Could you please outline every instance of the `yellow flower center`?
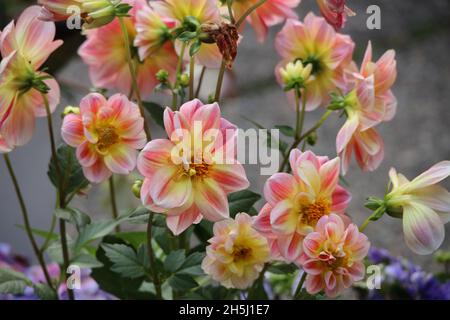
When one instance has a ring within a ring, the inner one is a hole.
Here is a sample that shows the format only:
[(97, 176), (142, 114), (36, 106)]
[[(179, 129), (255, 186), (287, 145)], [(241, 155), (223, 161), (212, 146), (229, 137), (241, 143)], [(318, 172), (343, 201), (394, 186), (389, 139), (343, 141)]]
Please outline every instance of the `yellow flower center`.
[(206, 177), (209, 173), (209, 171), (210, 165), (204, 162), (200, 164), (196, 164), (194, 163), (189, 165), (188, 173), (190, 177), (196, 176), (201, 178)]
[(101, 153), (103, 153), (107, 152), (109, 148), (119, 142), (119, 137), (115, 130), (115, 128), (111, 126), (105, 126), (107, 127), (98, 128), (97, 131), (98, 137), (98, 141), (96, 145), (97, 150)]
[(236, 262), (245, 260), (249, 259), (252, 255), (252, 249), (244, 246), (236, 245), (233, 248), (233, 254), (232, 252), (233, 257), (233, 261)]
[(301, 222), (306, 225), (315, 226), (318, 221), (322, 216), (327, 215), (330, 213), (330, 205), (327, 201), (321, 200), (319, 200), (314, 203), (302, 207), (301, 212), (302, 216), (301, 217)]

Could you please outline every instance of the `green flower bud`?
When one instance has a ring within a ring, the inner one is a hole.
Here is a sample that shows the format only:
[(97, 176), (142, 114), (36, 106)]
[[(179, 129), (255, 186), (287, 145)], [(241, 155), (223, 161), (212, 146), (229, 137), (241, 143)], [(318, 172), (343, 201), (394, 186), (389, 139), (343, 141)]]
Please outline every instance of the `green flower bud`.
[(143, 183), (143, 180), (139, 179), (137, 179), (134, 183), (132, 187), (132, 191), (136, 198), (140, 199), (140, 194)]

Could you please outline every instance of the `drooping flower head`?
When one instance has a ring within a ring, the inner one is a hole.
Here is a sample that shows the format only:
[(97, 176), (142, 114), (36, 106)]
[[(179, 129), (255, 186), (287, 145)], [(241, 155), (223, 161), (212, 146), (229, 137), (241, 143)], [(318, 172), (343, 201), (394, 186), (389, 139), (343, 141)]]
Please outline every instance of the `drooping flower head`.
[(50, 54), (62, 44), (61, 40), (54, 41), (55, 33), (55, 27), (54, 23), (42, 21), (38, 19), (40, 9), (37, 5), (26, 9), (21, 15), (15, 24), (13, 20), (0, 32), (0, 49), (2, 60), (0, 66), (0, 135), (10, 147), (25, 145), (31, 138), (34, 131), (36, 117), (45, 117), (46, 113), (44, 101), (42, 94), (46, 94), (48, 99), (50, 112), (53, 112), (59, 102), (60, 94), (58, 83), (46, 73), (39, 70)]
[(395, 52), (392, 50), (387, 51), (377, 62), (372, 62), (372, 50), (370, 42), (369, 43), (363, 61), (361, 68), (358, 72), (353, 64), (347, 71), (348, 78), (346, 91), (349, 92), (344, 101), (347, 119), (344, 125), (339, 132), (336, 139), (337, 151), (342, 160), (342, 168), (344, 175), (348, 169), (353, 152), (360, 167), (364, 170), (372, 171), (376, 169), (384, 158), (384, 146), (383, 141), (375, 127), (382, 122), (389, 121), (395, 116), (397, 104), (397, 100), (393, 94), (391, 88), (396, 78), (396, 69)]
[[(117, 18), (107, 25), (96, 29), (86, 31), (87, 40), (83, 43), (78, 52), (82, 59), (89, 67), (89, 72), (92, 83), (97, 87), (111, 89), (126, 93), (131, 92), (131, 87), (132, 79), (127, 61), (125, 41)], [(152, 93), (158, 82), (156, 75), (162, 69), (168, 71), (172, 79), (174, 78), (178, 59), (172, 44), (167, 42), (156, 50), (153, 51), (151, 57), (147, 57), (143, 60), (139, 58), (138, 49), (133, 57), (136, 68), (138, 86), (143, 98), (148, 98)], [(126, 2), (133, 6), (130, 12), (131, 17), (124, 18), (126, 25), (130, 41), (132, 44), (136, 36), (136, 14), (148, 6), (144, 0), (127, 0)]]
[(438, 249), (444, 240), (445, 234), (444, 224), (450, 221), (450, 193), (440, 185), (438, 183), (450, 176), (450, 161), (443, 161), (433, 166), (429, 169), (410, 181), (403, 175), (398, 173), (393, 167), (389, 173), (392, 188), (385, 198), (388, 213), (402, 218), (405, 241), (409, 248), (418, 254), (424, 255), (429, 254)]
[[(195, 32), (200, 25), (204, 24), (213, 23), (220, 26), (221, 18), (218, 3), (216, 0), (162, 0), (152, 2), (151, 4), (157, 14), (158, 14), (165, 19), (170, 19), (176, 21), (176, 27), (185, 26), (189, 30)], [(199, 64), (209, 68), (219, 68), (222, 60), (222, 56), (216, 44), (211, 44), (203, 43), (199, 51), (195, 54), (196, 62)], [(181, 45), (180, 40), (175, 43), (178, 53), (180, 53)], [(186, 49), (186, 60), (189, 60), (189, 55)]]
[(280, 68), (284, 67), (286, 64), (300, 60), (304, 65), (313, 64), (312, 74), (315, 79), (309, 83), (306, 92), (307, 110), (312, 110), (320, 106), (324, 106), (329, 100), (330, 93), (335, 91), (337, 87), (342, 89), (345, 85), (343, 69), (351, 62), (354, 44), (350, 37), (335, 32), (331, 26), (322, 18), (309, 13), (302, 22), (290, 18), (276, 38), (276, 48), (282, 60), (278, 65), (276, 69), (276, 74), (279, 82), (282, 84), (282, 80), (279, 73)]
[(164, 123), (169, 139), (158, 139), (150, 141), (141, 153), (138, 160), (138, 169), (145, 178), (141, 191), (141, 202), (155, 212), (167, 214), (167, 224), (174, 234), (179, 234), (194, 223), (198, 223), (203, 217), (211, 221), (218, 221), (229, 217), (227, 194), (248, 188), (249, 183), (243, 167), (235, 158), (235, 153), (226, 151), (234, 148), (236, 127), (221, 117), (220, 109), (217, 104), (204, 105), (198, 100), (193, 100), (183, 105), (179, 111), (172, 111), (167, 108), (164, 114)]
[(138, 150), (144, 148), (146, 141), (146, 136), (144, 130), (144, 121), (136, 104), (129, 101), (126, 96), (118, 93), (107, 100), (100, 94), (92, 93), (81, 100), (79, 112), (65, 115), (61, 131), (64, 141), (69, 145), (76, 148), (77, 157), (83, 169), (84, 174), (88, 180), (94, 183), (99, 183), (109, 178), (112, 173), (121, 174), (128, 174), (135, 168)]
[(346, 0), (317, 0), (317, 3), (320, 9), (322, 15), (330, 25), (332, 25), (335, 29), (337, 31), (344, 27), (348, 16), (354, 16), (355, 14), (351, 9), (346, 6)]
[(218, 222), (214, 224), (214, 237), (209, 240), (210, 245), (206, 248), (207, 254), (202, 263), (202, 269), (215, 280), (219, 282), (224, 286), (228, 288), (235, 288), (243, 290), (249, 288), (258, 277), (265, 263), (269, 261), (270, 257), (269, 247), (266, 239), (252, 228), (252, 218), (245, 213), (238, 213), (234, 220), (229, 219)]
[[(254, 11), (248, 16), (247, 20), (255, 30), (258, 40), (262, 43), (267, 37), (269, 27), (282, 23), (288, 18), (297, 19), (298, 17), (294, 10), (300, 4), (301, 0), (268, 0)], [(258, 0), (241, 0), (233, 2), (233, 9), (236, 20), (241, 17), (252, 7), (260, 1)]]
[(266, 200), (271, 207), (270, 214), (265, 209), (259, 214), (255, 225), (263, 234), (267, 234), (269, 228), (267, 215), (269, 215), (272, 238), (276, 238), (280, 254), (288, 261), (295, 261), (302, 252), (302, 242), (305, 236), (314, 230), (318, 220), (323, 216), (335, 213), (340, 215), (347, 220), (344, 212), (350, 200), (350, 195), (345, 189), (338, 185), (339, 173), (339, 158), (330, 160), (326, 157), (319, 157), (309, 151), (303, 153), (296, 149), (291, 152), (290, 162), (293, 174), (278, 173), (269, 178), (264, 187), (264, 195)]
[(306, 236), (303, 242), (303, 253), (299, 261), (304, 270), (307, 274), (305, 284), (306, 289), (309, 294), (317, 294), (323, 290), (328, 297), (337, 297), (344, 289), (348, 288), (356, 281), (363, 280), (365, 269), (363, 260), (368, 253), (370, 247), (370, 243), (364, 234), (360, 233), (357, 226), (353, 224), (346, 226), (342, 219), (338, 215), (333, 214), (322, 217), (318, 222), (314, 231)]

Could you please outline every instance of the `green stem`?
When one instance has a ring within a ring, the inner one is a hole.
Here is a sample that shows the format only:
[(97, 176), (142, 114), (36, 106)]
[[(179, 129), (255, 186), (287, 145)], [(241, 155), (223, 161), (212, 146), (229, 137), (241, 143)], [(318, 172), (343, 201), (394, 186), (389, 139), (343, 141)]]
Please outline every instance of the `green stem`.
[[(53, 126), (50, 108), (46, 94), (42, 94), (43, 99), (47, 115), (47, 121), (50, 140), (51, 150), (52, 156), (54, 160), (57, 173), (58, 177), (58, 184), (57, 196), (59, 200), (58, 208), (65, 208), (65, 197), (63, 191), (62, 185), (62, 181), (61, 168), (58, 160), (56, 148), (55, 137), (53, 130)], [(65, 279), (67, 282), (67, 270), (70, 263), (70, 259), (69, 254), (67, 243), (66, 230), (65, 221), (59, 218), (60, 233), (60, 237), (62, 249), (63, 257), (63, 272), (61, 273), (65, 275)], [(74, 294), (72, 289), (67, 288), (69, 300), (75, 300)]]
[(187, 44), (186, 42), (183, 42), (181, 47), (180, 54), (176, 70), (175, 84), (172, 91), (173, 96), (172, 103), (172, 109), (177, 111), (178, 107), (178, 92), (177, 92), (179, 84), (179, 79), (181, 75), (181, 71), (182, 71), (184, 57)]
[(149, 257), (150, 267), (151, 271), (157, 299), (158, 299), (162, 300), (162, 296), (161, 283), (158, 272), (156, 264), (155, 257), (152, 244), (152, 225), (153, 221), (154, 213), (150, 212), (149, 218), (147, 226), (147, 252)]
[(206, 67), (202, 67), (202, 70), (200, 75), (199, 80), (196, 91), (195, 96), (195, 98), (197, 98), (199, 97), (203, 82), (204, 77), (206, 72)]
[(54, 230), (56, 226), (56, 216), (54, 215), (53, 214), (50, 229), (50, 230), (47, 235), (43, 244), (40, 249), (40, 252), (43, 254), (47, 249), (50, 243), (51, 239), (52, 239), (51, 234), (53, 234)]
[(235, 20), (233, 12), (232, 7), (233, 0), (227, 0), (227, 4), (228, 10), (229, 15), (231, 24), (233, 24), (233, 26), (236, 22), (236, 20)]
[(221, 94), (222, 87), (225, 73), (226, 66), (226, 62), (223, 58), (222, 63), (219, 71), (218, 78), (216, 88), (214, 101), (218, 103), (220, 102)]
[(124, 39), (126, 50), (126, 57), (131, 77), (132, 85), (132, 90), (136, 96), (137, 101), (140, 111), (141, 115), (144, 120), (144, 129), (146, 133), (148, 140), (151, 140), (151, 131), (145, 116), (145, 111), (142, 100), (141, 95), (137, 81), (137, 76), (135, 67), (132, 56), (130, 39), (125, 22), (123, 17), (118, 17), (121, 30)]
[(295, 139), (294, 143), (293, 143), (284, 156), (284, 158), (283, 162), (280, 167), (279, 172), (283, 172), (286, 167), (288, 163), (290, 152), (294, 149), (305, 139), (312, 133), (318, 129), (326, 120), (333, 112), (332, 110), (327, 110), (327, 111), (312, 128), (307, 131), (303, 134), (297, 139)]
[(189, 77), (190, 75), (189, 82), (189, 100), (193, 100), (195, 92), (194, 94), (195, 72), (195, 62), (194, 57), (191, 57), (190, 60), (190, 68)]
[[(110, 196), (112, 211), (112, 215), (115, 220), (117, 220), (118, 216), (119, 216), (118, 213), (117, 205), (115, 192), (114, 179), (112, 174), (111, 177), (109, 179), (109, 186)], [(116, 231), (117, 233), (121, 231), (119, 225), (116, 226)]]
[(4, 154), (4, 159), (9, 173), (14, 186), (15, 191), (18, 199), (21, 210), (25, 228), (26, 232), (31, 244), (33, 250), (43, 271), (47, 284), (54, 290), (53, 286), (42, 252), (40, 251), (36, 241), (33, 235), (28, 213), (22, 193), (16, 176), (14, 171), (10, 160), (8, 154)]
[(359, 231), (362, 232), (363, 232), (371, 221), (371, 217), (373, 216), (369, 216), (362, 224), (359, 228)]
[(305, 281), (306, 279), (307, 274), (304, 270), (303, 273), (299, 283), (295, 291), (294, 298), (295, 299), (297, 299), (301, 292)]

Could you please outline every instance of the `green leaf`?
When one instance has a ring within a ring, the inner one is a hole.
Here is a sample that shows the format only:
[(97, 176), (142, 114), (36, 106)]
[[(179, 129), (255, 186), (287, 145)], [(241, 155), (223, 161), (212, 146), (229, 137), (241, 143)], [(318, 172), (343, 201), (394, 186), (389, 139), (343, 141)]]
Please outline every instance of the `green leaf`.
[(175, 290), (178, 291), (182, 292), (190, 290), (194, 288), (198, 287), (198, 283), (196, 282), (194, 278), (186, 274), (173, 274), (168, 280), (169, 285)]
[(85, 177), (83, 173), (82, 168), (79, 163), (77, 159), (75, 149), (66, 145), (61, 145), (57, 150), (57, 156), (60, 169), (61, 173), (61, 177), (59, 177), (56, 167), (55, 160), (52, 158), (50, 161), (48, 171), (48, 176), (53, 185), (57, 188), (61, 185), (64, 191), (64, 194), (67, 196), (72, 193), (85, 188), (89, 185), (89, 181)]
[(5, 267), (0, 269), (0, 294), (9, 294), (18, 295), (23, 294), (26, 287), (32, 283), (24, 274)]
[(99, 268), (103, 266), (104, 265), (100, 262), (93, 256), (89, 254), (88, 254), (83, 253), (79, 255), (72, 259), (71, 264), (79, 266), (81, 268), (87, 268), (91, 269), (95, 268)]
[(291, 274), (298, 270), (298, 268), (296, 265), (292, 264), (277, 263), (277, 264), (270, 265), (268, 268), (268, 271), (274, 274), (284, 275), (287, 274)]
[[(147, 292), (141, 292), (140, 288), (146, 278), (144, 277), (134, 279), (126, 278), (111, 270), (113, 263), (109, 260), (101, 246), (97, 251), (96, 256), (97, 260), (105, 265), (101, 268), (93, 269), (91, 276), (99, 285), (102, 290), (109, 293), (122, 300), (143, 300), (154, 299), (155, 296)], [(103, 240), (102, 244), (122, 244), (126, 245), (123, 241), (113, 236), (106, 236)]]
[(56, 209), (55, 214), (56, 217), (64, 220), (75, 225), (77, 229), (78, 233), (85, 226), (92, 222), (89, 216), (85, 213), (78, 209), (69, 207), (64, 209), (60, 208)]
[(201, 48), (202, 43), (199, 41), (195, 41), (190, 47), (190, 48), (189, 52), (191, 57), (192, 57), (197, 53), (198, 53)]
[(174, 273), (182, 266), (185, 261), (185, 251), (181, 249), (180, 250), (172, 251), (166, 258), (164, 262), (164, 269), (170, 272), (170, 273)]
[(291, 127), (287, 125), (276, 125), (275, 128), (279, 130), (284, 135), (288, 137), (294, 137), (295, 135), (295, 130)]
[(186, 31), (182, 33), (178, 36), (179, 41), (187, 42), (197, 37), (197, 32)]
[(164, 129), (164, 122), (163, 118), (164, 112), (165, 109), (160, 105), (156, 103), (152, 102), (143, 102), (144, 107), (151, 116), (157, 125)]
[[(50, 233), (50, 232), (35, 228), (32, 228), (31, 230), (33, 234), (45, 239), (47, 239), (47, 237), (50, 237), (50, 240), (56, 240), (60, 237), (55, 233)], [(26, 229), (23, 225), (16, 224), (15, 226), (23, 230), (27, 230)]]
[(230, 216), (234, 218), (237, 213), (244, 212), (248, 213), (251, 209), (255, 203), (261, 199), (260, 195), (249, 190), (244, 190), (237, 192), (233, 193), (228, 196), (229, 208), (230, 212)]
[(200, 223), (194, 226), (194, 233), (203, 245), (206, 245), (207, 241), (213, 236), (213, 227), (211, 222), (204, 220), (203, 219)]
[(125, 241), (130, 244), (136, 249), (142, 244), (146, 242), (147, 238), (147, 236), (146, 232), (123, 232), (115, 234), (115, 236)]
[(34, 293), (42, 300), (57, 300), (58, 298), (57, 294), (56, 293), (52, 288), (45, 284), (39, 283), (33, 285)]
[(253, 285), (248, 292), (247, 300), (268, 300), (268, 296), (264, 288), (263, 281), (262, 277), (261, 279), (260, 277)]
[(122, 275), (123, 277), (128, 278), (134, 279), (142, 277), (146, 275), (145, 267), (139, 259), (135, 251), (130, 247), (126, 245), (122, 244), (102, 244), (102, 248), (105, 252), (106, 255), (113, 264), (111, 270)]
[(78, 238), (75, 244), (75, 252), (77, 252), (85, 245), (92, 241), (103, 237), (114, 231), (115, 227), (120, 223), (114, 220), (100, 220), (87, 225), (86, 225), (80, 233)]
[(201, 264), (205, 256), (205, 253), (201, 252), (194, 252), (186, 258), (184, 262), (177, 272), (179, 274), (187, 274), (193, 276), (199, 276), (204, 275), (204, 273), (201, 267)]

